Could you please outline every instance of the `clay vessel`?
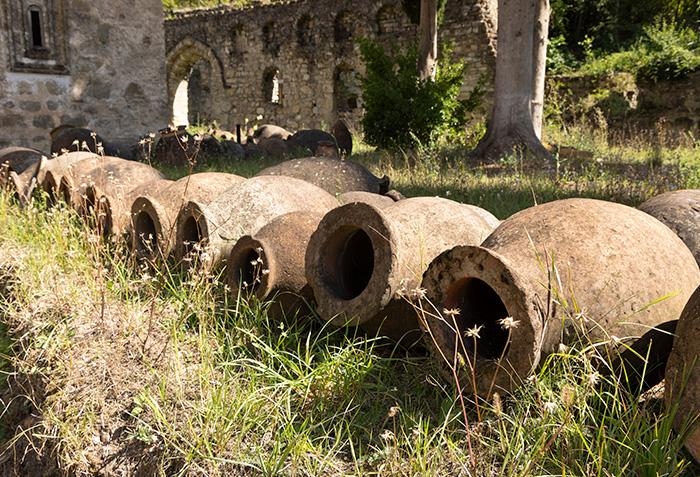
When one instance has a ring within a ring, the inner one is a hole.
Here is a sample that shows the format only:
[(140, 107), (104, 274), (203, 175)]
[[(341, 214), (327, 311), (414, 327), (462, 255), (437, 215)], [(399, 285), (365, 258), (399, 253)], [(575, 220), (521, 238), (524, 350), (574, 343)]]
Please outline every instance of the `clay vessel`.
[(388, 196), (371, 192), (359, 191), (351, 191), (339, 195), (338, 200), (341, 205), (358, 202), (369, 204), (379, 209), (383, 209), (395, 203), (395, 200)]
[(324, 131), (316, 129), (309, 130), (301, 130), (290, 136), (287, 139), (290, 145), (291, 149), (297, 149), (305, 151), (314, 155), (321, 142), (329, 142), (334, 145), (336, 145), (336, 139), (330, 134)]
[(360, 326), (372, 333), (379, 333), (398, 340), (408, 333), (414, 338), (418, 329), (417, 317), (407, 298), (419, 286), (423, 272), (434, 257), (460, 243), (480, 244), (494, 229), (483, 217), (484, 212), (475, 207), (440, 198), (422, 197), (403, 200), (381, 209), (362, 203), (351, 203), (332, 210), (324, 217), (309, 243), (306, 256), (306, 276), (314, 292), (320, 316), (338, 326)]
[(313, 211), (323, 213), (338, 205), (337, 200), (322, 189), (310, 183), (295, 178), (268, 176), (262, 176), (249, 179), (227, 190), (206, 206), (195, 201), (189, 201), (182, 207), (176, 222), (176, 257), (188, 264), (195, 263), (206, 268), (214, 268), (223, 264), (237, 241), (244, 235), (253, 235), (265, 225), (280, 215), (298, 211)]
[(700, 407), (700, 359), (698, 355), (698, 345), (700, 341), (700, 286), (691, 297), (682, 313), (676, 329), (676, 335), (666, 371), (666, 379), (665, 396), (669, 406), (678, 405), (674, 421), (674, 428), (679, 432), (689, 432), (685, 445), (696, 461), (700, 462)]
[(235, 298), (239, 294), (253, 293), (261, 300), (274, 300), (268, 311), (269, 316), (279, 320), (293, 318), (299, 315), (309, 313), (308, 304), (313, 301), (313, 295), (305, 277), (305, 253), (311, 235), (316, 229), (324, 214), (318, 212), (300, 211), (279, 216), (264, 226), (252, 236), (246, 235), (240, 238), (233, 248), (227, 262), (227, 281)]
[(243, 177), (231, 174), (212, 172), (206, 172), (186, 176), (176, 181), (170, 181), (153, 190), (147, 190), (142, 194), (135, 198), (131, 206), (132, 223), (131, 246), (140, 258), (154, 259), (157, 255), (165, 256), (169, 255), (173, 248), (175, 240), (175, 223), (181, 207), (188, 201), (193, 200), (206, 205), (225, 191), (244, 181)]
[(252, 135), (255, 142), (262, 140), (271, 138), (275, 138), (285, 140), (290, 137), (292, 133), (281, 127), (274, 125), (268, 124), (264, 124), (257, 128)]
[(9, 173), (10, 170), (20, 174), (30, 167), (35, 165), (43, 157), (47, 157), (47, 155), (36, 149), (21, 147), (8, 147), (0, 149), (0, 170), (4, 169)]
[(700, 265), (700, 189), (691, 189), (668, 192), (652, 198), (640, 205), (639, 209), (653, 216), (668, 226), (679, 236), (692, 252), (696, 260)]
[(152, 188), (158, 187), (164, 177), (159, 171), (145, 164), (107, 156), (94, 156), (71, 164), (66, 168), (59, 189), (59, 194), (80, 213), (105, 236), (120, 236), (127, 231), (131, 221), (130, 206), (138, 192), (138, 188), (147, 184)]
[[(668, 227), (649, 215), (624, 205), (592, 199), (567, 199), (536, 206), (522, 211), (505, 220), (480, 246), (458, 246), (436, 258), (425, 273), (422, 284), (427, 291), (422, 320), (427, 344), (445, 367), (445, 377), (453, 375), (445, 361), (453, 362), (457, 352), (460, 377), (472, 386), (469, 363), (476, 354), (475, 373), (478, 393), (487, 396), (496, 391), (509, 391), (533, 373), (542, 360), (563, 345), (601, 343), (600, 352), (610, 363), (623, 344), (632, 344), (653, 327), (677, 319), (687, 299), (700, 281), (700, 271), (688, 248)], [(478, 331), (479, 338), (474, 339), (474, 330)]]
[(315, 184), (332, 194), (337, 195), (352, 191), (363, 191), (383, 194), (389, 190), (389, 177), (378, 178), (360, 164), (350, 161), (321, 157), (310, 157), (286, 161), (263, 170), (256, 175), (263, 176), (269, 175), (293, 177)]

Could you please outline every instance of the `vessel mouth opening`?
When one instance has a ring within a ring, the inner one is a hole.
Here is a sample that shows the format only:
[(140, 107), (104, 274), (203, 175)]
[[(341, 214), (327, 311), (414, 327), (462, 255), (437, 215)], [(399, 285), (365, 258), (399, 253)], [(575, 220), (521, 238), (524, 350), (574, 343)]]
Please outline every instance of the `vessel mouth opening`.
[(144, 211), (140, 211), (134, 218), (134, 232), (136, 235), (136, 248), (138, 252), (150, 254), (154, 254), (158, 246), (158, 240), (155, 223), (149, 214)]
[[(94, 221), (95, 227), (104, 238), (110, 237), (113, 229), (112, 212), (110, 203), (106, 197), (103, 196), (95, 201), (94, 211), (92, 216)], [(94, 197), (94, 191), (93, 193), (93, 199)]]
[(233, 262), (228, 265), (232, 268), (232, 272), (230, 286), (239, 287), (243, 292), (256, 294), (264, 287), (266, 278), (265, 273), (270, 273), (266, 268), (263, 253), (251, 247), (240, 250)]
[[(475, 351), (478, 357), (490, 360), (497, 360), (507, 353), (509, 345), (509, 336), (511, 332), (507, 328), (507, 322), (500, 321), (510, 316), (508, 310), (498, 294), (492, 287), (485, 282), (475, 277), (467, 277), (458, 280), (452, 284), (448, 290), (444, 306), (445, 310), (460, 310), (453, 316), (468, 353), (473, 354)], [(449, 315), (444, 318), (452, 325), (452, 319)], [(473, 336), (476, 329), (478, 337)]]
[[(62, 178), (59, 185), (57, 190), (56, 195), (61, 196), (66, 205), (71, 205), (71, 195), (70, 186), (65, 178)], [(50, 197), (52, 193), (50, 190), (50, 187), (47, 187), (47, 191)]]
[(184, 254), (183, 256), (199, 255), (205, 237), (203, 237), (202, 229), (196, 217), (190, 215), (184, 222), (182, 228), (182, 242)]
[(362, 229), (355, 226), (344, 226), (335, 231), (326, 242), (323, 251), (322, 261), (326, 283), (335, 295), (342, 300), (351, 300), (362, 294), (367, 287), (374, 272), (375, 262), (375, 253), (372, 238)]
[(51, 178), (47, 177), (45, 184), (43, 188), (46, 194), (46, 202), (48, 206), (54, 206), (58, 203), (58, 199), (60, 192), (60, 184), (56, 184), (55, 179), (54, 181), (52, 176)]

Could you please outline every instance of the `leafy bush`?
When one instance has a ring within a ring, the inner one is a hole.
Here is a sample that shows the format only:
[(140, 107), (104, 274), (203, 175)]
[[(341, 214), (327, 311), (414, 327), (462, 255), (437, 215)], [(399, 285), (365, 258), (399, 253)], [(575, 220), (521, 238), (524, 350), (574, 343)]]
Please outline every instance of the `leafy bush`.
[(694, 30), (690, 28), (678, 28), (671, 24), (661, 24), (644, 28), (644, 34), (629, 50), (617, 52), (595, 58), (584, 64), (580, 73), (600, 76), (615, 72), (627, 72), (652, 80), (674, 79), (681, 78), (700, 67), (700, 35)]
[(361, 43), (361, 54), (366, 66), (366, 74), (362, 81), (363, 97), (365, 112), (362, 122), (365, 140), (368, 144), (387, 149), (411, 148), (421, 145), (430, 145), (442, 137), (463, 136), (466, 122), (466, 112), (474, 109), (480, 100), (481, 89), (478, 85), (465, 102), (458, 99), (462, 85), (465, 66), (463, 62), (450, 62), (448, 52), (443, 54), (438, 63), (436, 81), (420, 81), (417, 70), (417, 50), (414, 46), (402, 52), (395, 52), (389, 56), (381, 45), (365, 39)]
[(564, 35), (561, 35), (549, 38), (547, 49), (547, 69), (549, 74), (565, 74), (570, 72), (577, 67), (579, 63), (571, 51), (567, 47)]
[(665, 25), (646, 28), (645, 33), (648, 39), (647, 46), (647, 61), (640, 66), (640, 73), (645, 77), (652, 79), (673, 79), (683, 77), (700, 67), (700, 35), (697, 31), (690, 28), (678, 29)]

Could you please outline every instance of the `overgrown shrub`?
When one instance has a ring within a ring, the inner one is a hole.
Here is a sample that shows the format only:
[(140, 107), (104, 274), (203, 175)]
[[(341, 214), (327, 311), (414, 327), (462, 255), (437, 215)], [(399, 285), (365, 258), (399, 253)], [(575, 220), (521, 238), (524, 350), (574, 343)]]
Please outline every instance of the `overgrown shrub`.
[(660, 80), (681, 78), (700, 68), (700, 34), (690, 28), (678, 28), (674, 24), (662, 24), (645, 28), (643, 36), (628, 50), (605, 55), (592, 59), (582, 66), (580, 73), (600, 76), (615, 72), (628, 72), (640, 77), (656, 81)]
[(441, 138), (463, 136), (467, 112), (473, 110), (480, 101), (481, 87), (477, 86), (466, 101), (459, 100), (465, 69), (464, 62), (451, 62), (449, 51), (444, 52), (438, 63), (436, 81), (420, 81), (417, 70), (417, 49), (413, 47), (388, 54), (381, 45), (365, 39), (361, 43), (361, 54), (366, 66), (366, 75), (362, 78), (363, 101), (365, 112), (362, 122), (365, 140), (368, 144), (388, 149), (413, 148), (420, 145), (426, 146), (434, 143)]

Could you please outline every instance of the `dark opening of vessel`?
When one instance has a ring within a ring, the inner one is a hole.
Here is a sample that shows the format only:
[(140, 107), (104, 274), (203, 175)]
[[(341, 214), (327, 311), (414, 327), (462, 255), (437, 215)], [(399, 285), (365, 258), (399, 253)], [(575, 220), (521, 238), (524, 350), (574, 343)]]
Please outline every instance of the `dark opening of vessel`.
[(329, 238), (324, 249), (323, 264), (327, 283), (336, 295), (343, 300), (350, 300), (360, 295), (368, 285), (374, 271), (375, 259), (372, 241), (368, 234), (360, 228), (352, 226), (347, 226), (339, 229)]
[[(474, 352), (475, 345), (477, 355), (485, 359), (497, 359), (506, 354), (509, 341), (509, 332), (500, 321), (509, 316), (508, 311), (496, 291), (485, 282), (477, 278), (469, 277), (455, 281), (448, 291), (444, 306), (448, 310), (459, 310), (459, 313), (454, 316), (457, 326), (461, 333), (464, 344), (469, 352)], [(469, 330), (478, 330), (478, 338), (470, 334)], [(444, 318), (451, 323), (452, 319), (449, 315)]]

